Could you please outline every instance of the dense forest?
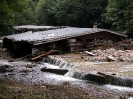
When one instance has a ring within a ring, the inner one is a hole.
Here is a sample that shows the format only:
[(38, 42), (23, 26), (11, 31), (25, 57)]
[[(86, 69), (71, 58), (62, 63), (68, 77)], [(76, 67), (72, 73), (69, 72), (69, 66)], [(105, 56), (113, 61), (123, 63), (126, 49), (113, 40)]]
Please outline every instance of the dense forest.
[(133, 29), (133, 1), (131, 0), (0, 0), (0, 34), (10, 33), (11, 30), (14, 25), (41, 25), (68, 26), (81, 27), (85, 27), (92, 28), (95, 23), (98, 27), (101, 28), (109, 29), (117, 31), (123, 31), (125, 32)]

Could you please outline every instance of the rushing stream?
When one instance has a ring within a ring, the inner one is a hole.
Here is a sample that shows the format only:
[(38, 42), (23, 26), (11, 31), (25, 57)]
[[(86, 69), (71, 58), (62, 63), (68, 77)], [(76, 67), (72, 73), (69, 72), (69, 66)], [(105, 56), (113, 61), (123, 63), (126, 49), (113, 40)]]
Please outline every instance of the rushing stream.
[(106, 97), (111, 97), (107, 99), (120, 99), (118, 97), (121, 95), (126, 95), (130, 92), (133, 92), (133, 88), (123, 87), (119, 86), (107, 85), (97, 84), (93, 82), (84, 80), (82, 80), (75, 78), (70, 77), (71, 72), (73, 72), (70, 69), (74, 66), (70, 66), (70, 64), (68, 64), (69, 66), (68, 70), (69, 69), (70, 71), (65, 75), (58, 75), (53, 73), (43, 72), (42, 73), (41, 68), (45, 68), (43, 67), (49, 68), (53, 68), (57, 69), (61, 67), (65, 68), (65, 66), (63, 64), (59, 66), (50, 64), (42, 61), (40, 62), (26, 62), (24, 61), (10, 62), (7, 60), (0, 60), (0, 64), (9, 66), (12, 71), (8, 72), (0, 73), (0, 77), (4, 78), (8, 78), (12, 80), (17, 81), (23, 82), (31, 84), (41, 84), (45, 83), (57, 85), (63, 84), (64, 82), (68, 82), (73, 86), (77, 87), (84, 90), (90, 94), (96, 99), (96, 97), (99, 96), (97, 99), (106, 99), (108, 98)]

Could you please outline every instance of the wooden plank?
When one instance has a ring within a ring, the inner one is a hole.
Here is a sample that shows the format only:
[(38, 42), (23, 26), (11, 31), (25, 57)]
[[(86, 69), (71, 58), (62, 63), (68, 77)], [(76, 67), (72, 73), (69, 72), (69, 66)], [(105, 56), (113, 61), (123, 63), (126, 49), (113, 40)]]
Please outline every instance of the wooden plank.
[(84, 52), (91, 56), (95, 56), (96, 55), (91, 52), (85, 51)]
[(50, 51), (44, 54), (42, 54), (38, 56), (31, 59), (33, 61), (38, 59), (42, 57), (44, 57), (52, 53), (57, 52), (57, 50), (50, 50)]

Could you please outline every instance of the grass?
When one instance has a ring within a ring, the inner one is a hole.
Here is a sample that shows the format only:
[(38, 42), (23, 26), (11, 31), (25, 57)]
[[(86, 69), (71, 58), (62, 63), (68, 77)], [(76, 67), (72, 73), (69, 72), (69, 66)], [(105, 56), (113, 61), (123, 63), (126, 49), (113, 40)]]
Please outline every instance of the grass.
[(46, 84), (40, 85), (30, 85), (17, 82), (12, 81), (8, 79), (1, 79), (0, 77), (0, 99), (90, 99), (88, 94), (76, 88), (70, 86), (66, 86), (60, 85), (61, 86), (49, 85), (44, 85)]

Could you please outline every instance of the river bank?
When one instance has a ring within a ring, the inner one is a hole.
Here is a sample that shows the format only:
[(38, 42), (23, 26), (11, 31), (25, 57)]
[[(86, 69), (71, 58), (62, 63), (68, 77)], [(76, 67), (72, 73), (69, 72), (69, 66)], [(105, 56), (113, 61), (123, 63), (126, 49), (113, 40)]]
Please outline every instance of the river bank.
[(18, 82), (11, 81), (8, 79), (1, 79), (0, 77), (0, 99), (91, 99), (88, 93), (86, 93), (82, 91), (77, 88), (72, 87), (65, 85), (50, 85), (44, 84), (36, 85), (38, 84), (34, 85), (31, 85)]
[[(1, 64), (5, 63), (7, 68), (9, 66), (11, 66), (14, 71), (7, 71), (3, 73), (1, 73), (1, 77), (11, 79), (17, 82), (17, 81), (22, 82), (28, 84), (28, 83), (34, 85), (48, 84), (48, 85), (60, 86), (64, 85), (68, 87), (70, 86), (73, 90), (74, 92), (75, 88), (77, 88), (86, 93), (87, 95), (87, 97), (81, 99), (90, 99), (88, 98), (95, 99), (119, 99), (120, 96), (128, 96), (130, 95), (128, 94), (133, 92), (132, 87), (131, 89), (129, 88), (117, 87), (108, 85), (100, 84), (100, 85), (96, 83), (89, 81), (84, 80), (80, 80), (73, 78), (71, 78), (69, 74), (67, 74), (63, 76), (61, 76), (49, 73), (41, 72), (41, 68), (44, 67), (50, 66), (50, 64), (48, 64), (43, 61), (33, 62), (28, 58), (15, 58), (11, 57), (7, 51), (3, 49), (1, 52), (0, 57), (1, 55)], [(88, 56), (87, 54), (83, 53), (78, 54), (70, 53), (69, 54), (55, 55), (49, 55), (51, 56), (59, 60), (61, 60), (60, 59), (68, 62), (71, 64), (69, 68), (70, 72), (68, 73), (73, 73), (70, 71), (77, 70), (84, 71), (88, 72), (88, 70), (90, 71), (93, 66), (88, 64), (92, 63), (89, 61), (87, 61), (82, 57), (83, 55)], [(70, 91), (70, 95), (76, 93), (71, 92)], [(96, 64), (99, 61), (95, 61)], [(53, 67), (55, 68), (55, 66), (53, 63)], [(61, 91), (65, 89), (59, 89)], [(59, 98), (57, 99), (63, 99), (61, 98), (57, 97)], [(80, 99), (79, 96), (77, 99)], [(94, 69), (97, 70), (97, 68)], [(81, 55), (80, 57), (78, 56)], [(96, 65), (95, 63), (94, 65)], [(71, 99), (70, 97), (69, 99)], [(5, 60), (2, 60), (3, 59)], [(65, 69), (65, 66), (64, 67)]]
[[(48, 73), (45, 73), (41, 72), (41, 67), (43, 67), (47, 65), (47, 63), (44, 64), (44, 65), (40, 63), (28, 61), (30, 60), (26, 58), (15, 58), (8, 52), (4, 49), (3, 48), (0, 52), (0, 92), (0, 98), (3, 99), (44, 99), (90, 99), (90, 95), (84, 91), (71, 85), (69, 82), (69, 81), (74, 83), (75, 81), (78, 82), (77, 80), (69, 78), (66, 79), (66, 77), (56, 75)], [(52, 79), (49, 79), (50, 78)]]

